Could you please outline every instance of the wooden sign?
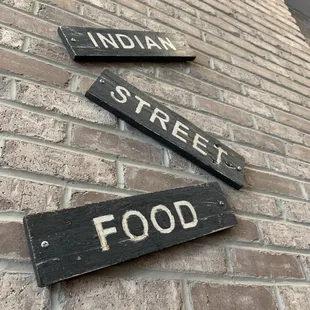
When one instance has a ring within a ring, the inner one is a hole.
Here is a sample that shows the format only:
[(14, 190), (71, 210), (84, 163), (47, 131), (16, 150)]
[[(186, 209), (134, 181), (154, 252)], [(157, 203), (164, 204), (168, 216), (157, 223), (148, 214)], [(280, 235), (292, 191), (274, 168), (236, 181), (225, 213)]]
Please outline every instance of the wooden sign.
[(180, 115), (167, 108), (162, 104), (156, 101), (108, 70), (104, 70), (100, 77), (96, 80), (87, 92), (86, 97), (102, 107), (106, 109), (133, 126), (162, 143), (166, 145), (179, 154), (236, 188), (240, 189), (243, 185), (244, 158), (231, 149), (224, 145), (209, 134), (203, 131)]
[(164, 61), (171, 61), (175, 60), (182, 61), (195, 59), (195, 55), (186, 42), (177, 34), (156, 32), (123, 30), (77, 27), (65, 27), (59, 26), (58, 32), (72, 59), (77, 60), (112, 60), (123, 61), (128, 60), (151, 61), (155, 60)]
[(24, 224), (37, 282), (40, 287), (102, 268), (113, 265), (153, 252), (225, 229), (236, 225), (236, 220), (217, 182), (198, 186), (182, 188), (93, 204), (83, 207), (29, 215), (24, 218)]

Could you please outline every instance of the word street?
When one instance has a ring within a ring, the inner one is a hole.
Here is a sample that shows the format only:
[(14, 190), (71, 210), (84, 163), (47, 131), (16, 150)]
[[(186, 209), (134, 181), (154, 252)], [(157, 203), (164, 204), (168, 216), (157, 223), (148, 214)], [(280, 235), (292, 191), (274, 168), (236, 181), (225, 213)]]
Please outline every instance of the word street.
[(165, 105), (158, 102), (153, 99), (108, 70), (104, 70), (99, 78), (94, 83), (86, 93), (86, 97), (102, 107), (106, 109), (136, 128), (167, 146), (195, 164), (208, 171), (239, 190), (243, 185), (243, 171), (245, 163), (244, 158), (209, 134), (203, 131), (180, 115), (169, 109)]
[(200, 185), (135, 196), (98, 203), (76, 208), (28, 215), (24, 219), (24, 224), (28, 245), (32, 260), (38, 285), (44, 286), (102, 268), (114, 265), (150, 253), (213, 233), (237, 225), (236, 219), (223, 194), (220, 187), (216, 182)]

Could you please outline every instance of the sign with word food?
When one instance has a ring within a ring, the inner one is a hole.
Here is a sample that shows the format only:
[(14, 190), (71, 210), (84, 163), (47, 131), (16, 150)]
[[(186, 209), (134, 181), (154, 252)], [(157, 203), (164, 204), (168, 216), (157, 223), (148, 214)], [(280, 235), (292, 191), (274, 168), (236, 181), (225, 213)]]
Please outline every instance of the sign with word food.
[(76, 208), (30, 215), (24, 217), (24, 223), (27, 239), (38, 285), (44, 286), (102, 268), (113, 265), (153, 252), (225, 229), (236, 225), (236, 219), (217, 182), (202, 185), (140, 195), (127, 198), (98, 203)]
[(77, 60), (113, 60), (122, 61), (127, 60), (152, 61), (157, 60), (161, 61), (186, 60), (195, 60), (195, 55), (182, 36), (177, 34), (156, 32), (123, 30), (77, 27), (65, 27), (59, 26), (58, 32), (72, 59)]
[(243, 172), (245, 163), (244, 158), (209, 134), (203, 131), (180, 115), (174, 112), (153, 99), (108, 70), (104, 70), (100, 77), (96, 80), (87, 92), (86, 97), (102, 107), (106, 109), (133, 126), (167, 146), (184, 157), (190, 160), (195, 164), (208, 171), (217, 177), (238, 189), (243, 188)]

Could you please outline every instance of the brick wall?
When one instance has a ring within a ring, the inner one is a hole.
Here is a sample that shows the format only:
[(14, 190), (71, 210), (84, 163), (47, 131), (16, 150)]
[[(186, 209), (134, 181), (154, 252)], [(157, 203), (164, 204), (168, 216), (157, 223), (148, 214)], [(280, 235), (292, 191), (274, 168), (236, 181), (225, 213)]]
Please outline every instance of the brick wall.
[[(75, 309), (164, 309), (178, 310), (221, 309), (309, 309), (310, 279), (310, 64), (310, 50), (283, 0), (41, 0), (2, 0), (0, 7), (0, 62), (1, 66), (0, 87), (0, 164), (0, 309), (64, 310)], [(246, 158), (245, 188), (239, 191), (220, 183), (238, 217), (239, 225), (235, 228), (129, 262), (42, 289), (37, 288), (28, 254), (21, 220), (24, 214), (79, 206), (89, 203), (216, 180), (192, 164), (93, 104), (84, 97), (84, 93), (103, 68), (108, 68), (139, 88), (171, 107), (206, 131), (210, 132)], [(198, 55), (194, 63), (155, 63), (75, 63), (70, 59), (57, 34), (57, 25), (93, 26), (129, 29), (177, 32), (185, 34), (188, 42)]]

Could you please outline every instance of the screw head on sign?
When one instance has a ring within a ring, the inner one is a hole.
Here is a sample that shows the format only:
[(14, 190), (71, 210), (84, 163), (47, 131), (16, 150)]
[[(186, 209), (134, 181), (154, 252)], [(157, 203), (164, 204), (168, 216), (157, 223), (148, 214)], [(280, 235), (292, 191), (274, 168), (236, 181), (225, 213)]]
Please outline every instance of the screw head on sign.
[(101, 79), (98, 81), (102, 84), (104, 84), (106, 82), (102, 79)]
[(237, 170), (240, 171), (242, 170), (241, 166), (237, 166)]
[(45, 248), (49, 247), (49, 243), (47, 241), (43, 241), (41, 244), (42, 249), (43, 248)]
[(224, 206), (224, 202), (222, 201), (220, 201), (219, 204), (220, 206)]
[(76, 39), (75, 38), (71, 38), (72, 43), (73, 42), (76, 42)]

